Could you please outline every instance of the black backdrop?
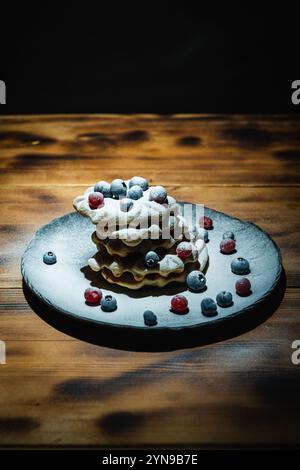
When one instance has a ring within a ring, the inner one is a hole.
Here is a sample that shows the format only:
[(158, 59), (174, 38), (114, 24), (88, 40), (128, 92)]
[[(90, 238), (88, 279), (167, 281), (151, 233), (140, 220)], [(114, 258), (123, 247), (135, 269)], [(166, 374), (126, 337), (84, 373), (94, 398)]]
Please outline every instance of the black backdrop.
[(297, 16), (295, 12), (263, 13), (257, 10), (241, 13), (237, 16), (205, 14), (196, 11), (160, 16), (147, 13), (132, 13), (124, 10), (109, 14), (83, 6), (75, 10), (73, 5), (67, 9), (45, 6), (36, 7), (33, 13), (29, 12), (27, 3), (1, 18), (1, 61), (0, 78), (6, 82), (7, 92), (7, 104), (0, 107), (0, 113), (119, 112), (152, 112), (163, 113), (186, 112), (250, 113), (299, 112), (299, 108), (291, 103), (291, 82), (300, 77), (297, 44)]

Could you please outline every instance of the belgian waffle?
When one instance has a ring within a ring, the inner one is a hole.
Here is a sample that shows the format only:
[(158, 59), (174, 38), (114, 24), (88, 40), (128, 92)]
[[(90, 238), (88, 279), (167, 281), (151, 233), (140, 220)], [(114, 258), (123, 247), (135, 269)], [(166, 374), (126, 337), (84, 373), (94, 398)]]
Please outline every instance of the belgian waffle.
[(146, 253), (151, 250), (164, 249), (169, 249), (173, 247), (178, 241), (172, 237), (168, 239), (161, 239), (153, 240), (149, 239), (141, 240), (137, 245), (133, 246), (127, 245), (123, 240), (119, 239), (113, 239), (99, 240), (95, 231), (92, 236), (92, 240), (97, 246), (100, 251), (103, 246), (109, 254), (113, 256), (116, 255), (121, 257), (125, 257), (133, 253)]
[(145, 286), (155, 286), (161, 288), (172, 282), (184, 283), (186, 278), (187, 274), (198, 267), (198, 263), (190, 263), (188, 269), (183, 272), (177, 274), (173, 273), (166, 277), (163, 277), (155, 273), (145, 277), (142, 281), (136, 281), (132, 274), (127, 272), (119, 277), (115, 277), (110, 270), (104, 267), (101, 271), (101, 276), (110, 283), (119, 285), (127, 288), (132, 290), (136, 290), (141, 288)]
[(118, 281), (126, 273), (131, 274), (133, 279), (138, 282), (148, 279), (152, 279), (167, 278), (172, 275), (178, 275), (186, 271), (187, 264), (197, 264), (198, 269), (203, 270), (206, 264), (208, 257), (207, 248), (203, 240), (199, 239), (192, 244), (193, 250), (190, 257), (183, 259), (179, 258), (176, 254), (176, 245), (173, 246), (171, 250), (162, 249), (160, 262), (155, 266), (151, 268), (147, 268), (144, 263), (144, 255), (140, 253), (132, 253), (126, 257), (122, 257), (117, 255), (110, 255), (103, 246), (88, 262), (91, 269), (102, 274), (110, 272), (112, 280)]
[[(106, 197), (96, 210), (90, 202), (90, 196), (94, 197), (94, 187), (90, 187), (83, 194), (75, 199), (73, 205), (78, 212), (87, 217), (96, 225), (96, 229), (92, 236), (98, 251), (88, 262), (90, 268), (103, 276), (108, 281), (132, 289), (138, 289), (145, 285), (152, 285), (160, 287), (174, 281), (185, 282), (187, 273), (194, 268), (203, 271), (208, 259), (208, 252), (204, 240), (197, 234), (190, 230), (186, 221), (180, 213), (179, 206), (174, 198), (168, 195), (164, 188), (158, 187), (145, 189), (140, 197), (132, 199), (128, 209), (124, 212), (124, 203), (121, 207), (119, 196), (114, 193)], [(179, 243), (187, 240), (192, 248), (191, 254), (187, 257), (177, 255), (176, 248)], [(159, 258), (159, 262), (155, 266), (149, 267), (145, 264), (145, 255), (150, 251), (155, 251)], [(128, 187), (129, 182), (121, 182), (123, 186)], [(163, 192), (166, 194), (160, 199)]]

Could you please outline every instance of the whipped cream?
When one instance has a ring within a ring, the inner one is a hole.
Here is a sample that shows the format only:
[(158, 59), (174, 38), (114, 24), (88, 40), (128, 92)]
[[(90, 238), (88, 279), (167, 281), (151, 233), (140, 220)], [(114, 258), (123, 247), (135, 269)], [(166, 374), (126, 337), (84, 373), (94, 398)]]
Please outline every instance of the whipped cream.
[(89, 194), (94, 192), (94, 187), (89, 187), (82, 195), (75, 198), (73, 204), (74, 208), (83, 215), (87, 216), (96, 226), (96, 232), (99, 239), (112, 238), (121, 238), (128, 245), (140, 242), (140, 240), (147, 238), (159, 238), (162, 234), (161, 224), (165, 223), (163, 226), (163, 232), (169, 224), (168, 219), (173, 216), (178, 220), (178, 226), (184, 226), (184, 221), (179, 215), (179, 206), (174, 198), (168, 195), (166, 203), (161, 204), (149, 199), (151, 187), (145, 191), (140, 199), (134, 200), (132, 208), (127, 212), (122, 211), (120, 207), (120, 199), (105, 198), (103, 207), (96, 209), (91, 209), (89, 205)]

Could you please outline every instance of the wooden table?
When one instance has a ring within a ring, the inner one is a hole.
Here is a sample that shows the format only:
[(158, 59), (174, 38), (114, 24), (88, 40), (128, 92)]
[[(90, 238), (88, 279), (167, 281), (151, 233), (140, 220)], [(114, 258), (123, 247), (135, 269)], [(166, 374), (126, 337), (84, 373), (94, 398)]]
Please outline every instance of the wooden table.
[[(291, 343), (300, 337), (299, 211), (300, 197), (300, 122), (297, 116), (176, 115), (172, 116), (140, 115), (125, 116), (113, 115), (3, 116), (0, 121), (0, 192), (1, 196), (0, 221), (0, 339), (7, 344), (7, 365), (0, 365), (0, 445), (5, 446), (102, 446), (189, 445), (198, 447), (212, 447), (262, 445), (300, 445), (300, 367), (291, 363)], [(265, 323), (239, 337), (207, 346), (161, 353), (130, 352), (91, 345), (59, 332), (40, 319), (28, 306), (23, 295), (19, 264), (22, 252), (38, 227), (56, 217), (71, 211), (73, 198), (98, 179), (129, 178), (136, 174), (149, 178), (151, 183), (164, 185), (179, 200), (204, 203), (208, 206), (254, 222), (270, 233), (281, 249), (287, 276), (287, 290), (281, 306)]]

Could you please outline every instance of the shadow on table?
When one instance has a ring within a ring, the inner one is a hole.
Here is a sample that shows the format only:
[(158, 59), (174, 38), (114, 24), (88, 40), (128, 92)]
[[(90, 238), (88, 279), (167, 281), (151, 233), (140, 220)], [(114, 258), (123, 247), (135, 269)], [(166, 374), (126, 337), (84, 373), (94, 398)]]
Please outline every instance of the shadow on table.
[(125, 326), (117, 327), (87, 323), (83, 321), (59, 312), (43, 303), (38, 297), (33, 294), (23, 280), (23, 292), (28, 303), (35, 313), (50, 325), (68, 335), (90, 343), (108, 347), (133, 351), (147, 351), (152, 352), (167, 351), (184, 348), (189, 348), (209, 344), (231, 338), (251, 330), (263, 322), (275, 312), (283, 298), (286, 285), (286, 276), (283, 270), (277, 285), (271, 295), (267, 297), (255, 307), (235, 315), (224, 318), (218, 321), (196, 327), (191, 327), (180, 330), (171, 329), (162, 331), (158, 328), (140, 329), (130, 329)]

